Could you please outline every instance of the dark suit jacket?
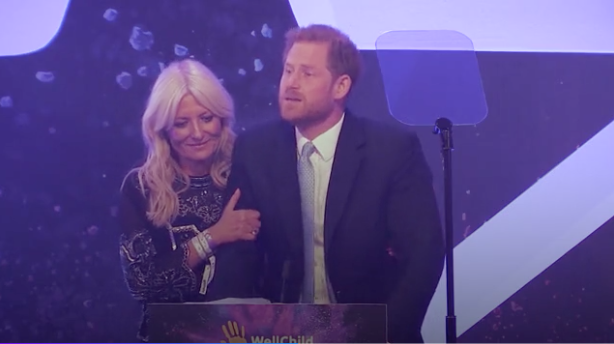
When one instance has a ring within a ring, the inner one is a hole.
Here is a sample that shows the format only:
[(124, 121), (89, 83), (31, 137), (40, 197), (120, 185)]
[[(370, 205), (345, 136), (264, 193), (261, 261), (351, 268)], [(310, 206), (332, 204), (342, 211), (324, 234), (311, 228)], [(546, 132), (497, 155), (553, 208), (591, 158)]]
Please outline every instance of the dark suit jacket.
[[(351, 115), (347, 110), (334, 158), (325, 211), (325, 260), (332, 288), (338, 303), (387, 303), (388, 309), (390, 342), (421, 342), (420, 329), (428, 306), (442, 273), (444, 258), (444, 241), (430, 173), (416, 134)], [(241, 295), (259, 294), (275, 302), (298, 302), (303, 275), (302, 229), (295, 132), (292, 126), (280, 120), (244, 133), (237, 138), (228, 189), (229, 194), (240, 187), (242, 194), (238, 207), (256, 209), (261, 212), (262, 228), (257, 243), (244, 242), (228, 245), (218, 253), (218, 273), (233, 273), (234, 283), (254, 287)]]

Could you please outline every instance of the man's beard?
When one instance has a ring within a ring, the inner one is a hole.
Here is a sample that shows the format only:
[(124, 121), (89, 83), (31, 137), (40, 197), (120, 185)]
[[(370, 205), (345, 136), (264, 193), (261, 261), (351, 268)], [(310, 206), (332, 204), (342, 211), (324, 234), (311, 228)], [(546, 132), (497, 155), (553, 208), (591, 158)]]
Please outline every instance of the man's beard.
[[(302, 110), (298, 115), (292, 116), (283, 116), (284, 119), (291, 124), (298, 127), (305, 126), (322, 121), (327, 118), (329, 114), (333, 111), (334, 105), (332, 103), (328, 105), (320, 104), (320, 106), (314, 107), (315, 106), (310, 106)], [(280, 109), (283, 115), (284, 110), (282, 105)]]

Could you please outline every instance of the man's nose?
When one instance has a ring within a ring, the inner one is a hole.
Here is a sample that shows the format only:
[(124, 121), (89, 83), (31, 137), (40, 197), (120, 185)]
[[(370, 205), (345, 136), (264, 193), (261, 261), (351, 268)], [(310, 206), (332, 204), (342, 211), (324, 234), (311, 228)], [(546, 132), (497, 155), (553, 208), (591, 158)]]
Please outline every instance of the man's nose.
[(298, 89), (300, 85), (299, 80), (297, 73), (292, 73), (292, 74), (288, 76), (288, 87), (294, 89)]

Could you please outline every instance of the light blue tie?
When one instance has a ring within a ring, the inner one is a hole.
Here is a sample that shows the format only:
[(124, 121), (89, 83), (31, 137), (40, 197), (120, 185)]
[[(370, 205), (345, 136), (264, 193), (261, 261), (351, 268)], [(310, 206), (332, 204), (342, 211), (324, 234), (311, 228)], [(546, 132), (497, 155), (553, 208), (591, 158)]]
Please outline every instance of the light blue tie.
[(315, 184), (314, 169), (309, 158), (315, 151), (314, 143), (308, 142), (303, 146), (298, 163), (298, 173), (300, 188), (302, 211), (303, 230), (304, 270), (304, 274), (302, 300), (303, 303), (314, 303), (314, 271), (315, 267), (314, 254), (314, 232), (315, 228), (314, 219), (314, 202)]

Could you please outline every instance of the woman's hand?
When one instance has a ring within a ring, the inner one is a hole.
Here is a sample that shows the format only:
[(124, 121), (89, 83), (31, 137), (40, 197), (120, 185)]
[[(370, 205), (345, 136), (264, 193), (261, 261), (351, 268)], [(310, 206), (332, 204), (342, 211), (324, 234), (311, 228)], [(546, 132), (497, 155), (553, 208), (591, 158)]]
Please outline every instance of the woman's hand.
[(230, 199), (223, 212), (219, 221), (208, 230), (209, 233), (216, 246), (221, 244), (228, 243), (240, 240), (255, 240), (260, 228), (260, 212), (253, 210), (236, 210), (234, 209), (240, 197), (240, 190), (237, 189)]

